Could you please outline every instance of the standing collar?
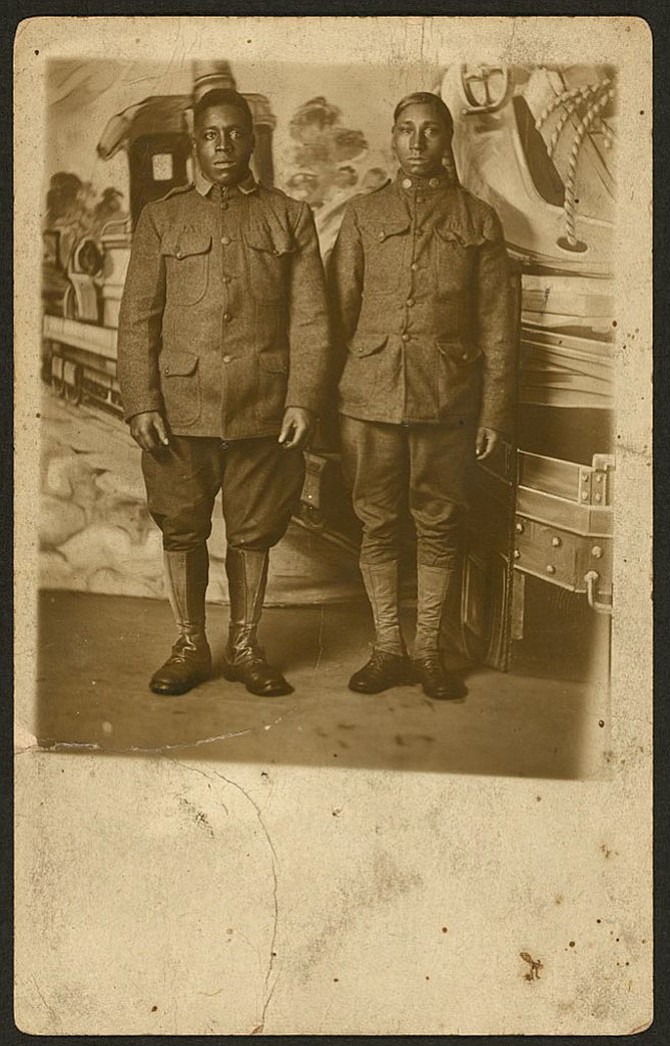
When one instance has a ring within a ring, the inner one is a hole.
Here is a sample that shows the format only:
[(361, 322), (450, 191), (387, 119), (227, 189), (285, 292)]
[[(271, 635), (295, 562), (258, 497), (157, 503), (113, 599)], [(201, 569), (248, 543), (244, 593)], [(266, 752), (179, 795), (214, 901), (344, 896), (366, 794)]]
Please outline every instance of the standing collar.
[[(228, 193), (235, 189), (239, 190), (244, 196), (257, 191), (258, 185), (250, 171), (242, 181), (231, 187), (222, 187)], [(214, 184), (203, 173), (197, 165), (196, 166), (194, 181), (195, 187), (197, 192), (204, 197), (208, 195)]]
[(450, 187), (453, 183), (453, 179), (449, 171), (446, 168), (438, 174), (428, 177), (421, 177), (414, 175), (408, 175), (404, 173), (402, 169), (399, 169), (396, 176), (396, 186), (407, 192), (411, 192), (415, 190), (420, 190), (424, 192), (434, 191)]

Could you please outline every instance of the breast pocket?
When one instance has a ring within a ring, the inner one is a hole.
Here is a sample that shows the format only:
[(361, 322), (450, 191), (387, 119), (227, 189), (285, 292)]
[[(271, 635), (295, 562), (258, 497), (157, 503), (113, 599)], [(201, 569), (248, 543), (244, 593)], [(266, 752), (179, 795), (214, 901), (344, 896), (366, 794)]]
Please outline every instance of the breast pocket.
[(288, 284), (288, 279), (292, 257), (296, 250), (296, 246), (288, 230), (279, 227), (274, 228), (261, 224), (249, 226), (244, 234), (245, 254), (249, 284), (252, 296), (262, 302), (280, 300)]
[(435, 227), (435, 235), (433, 239), (435, 274), (438, 299), (450, 299), (455, 294), (462, 294), (471, 284), (477, 262), (478, 248), (485, 240), (469, 230), (459, 228), (453, 225), (443, 224)]
[(381, 221), (362, 221), (360, 226), (365, 256), (365, 281), (364, 292), (366, 298), (378, 298), (397, 294), (397, 285), (410, 241), (410, 217), (397, 217)]
[(191, 230), (170, 230), (161, 243), (161, 252), (164, 257), (166, 269), (166, 295), (168, 303), (179, 305), (194, 305), (204, 297), (208, 286), (212, 239), (208, 233)]

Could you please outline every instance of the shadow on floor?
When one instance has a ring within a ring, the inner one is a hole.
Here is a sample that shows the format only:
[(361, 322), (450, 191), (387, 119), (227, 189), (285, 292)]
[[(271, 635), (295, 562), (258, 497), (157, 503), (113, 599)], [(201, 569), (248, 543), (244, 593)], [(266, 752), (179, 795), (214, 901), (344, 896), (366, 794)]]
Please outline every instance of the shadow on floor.
[(208, 630), (215, 660), (213, 679), (180, 698), (160, 698), (147, 690), (148, 676), (164, 660), (174, 636), (169, 606), (158, 601), (61, 591), (41, 592), (37, 737), (42, 746), (139, 755), (153, 753), (226, 762), (256, 761), (267, 766), (284, 764), (553, 778), (590, 778), (604, 776), (608, 731), (606, 687), (568, 679), (549, 679), (515, 671), (504, 675), (478, 666), (466, 672), (469, 694), (462, 702), (428, 701), (418, 686), (398, 688), (374, 697), (351, 693), (346, 686), (350, 673), (365, 661), (369, 653), (370, 624), (365, 604), (266, 609), (261, 633), (269, 657), (286, 672), (296, 691), (286, 698), (262, 699), (248, 694), (241, 685), (228, 683), (219, 675), (227, 625), (226, 607), (208, 607)]

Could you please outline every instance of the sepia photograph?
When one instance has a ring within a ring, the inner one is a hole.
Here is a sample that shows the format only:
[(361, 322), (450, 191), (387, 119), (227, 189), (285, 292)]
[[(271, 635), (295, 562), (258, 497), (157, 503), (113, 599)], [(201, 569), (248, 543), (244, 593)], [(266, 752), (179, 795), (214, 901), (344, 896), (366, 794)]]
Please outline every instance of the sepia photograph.
[[(650, 324), (650, 36), (638, 19), (581, 18), (592, 46), (574, 36), (574, 18), (181, 18), (45, 18), (22, 23), (16, 36), (16, 171), (38, 170), (16, 197), (17, 319), (18, 512), (24, 582), (17, 594), (17, 816), (33, 822), (17, 838), (17, 1024), (31, 1034), (382, 1034), (623, 1033), (650, 1022), (649, 588)], [(498, 971), (491, 999), (474, 1001), (464, 986), (480, 946)], [(642, 176), (631, 194), (633, 118), (643, 139)], [(634, 816), (640, 833), (622, 844), (617, 831)], [(38, 132), (29, 143), (22, 135), (38, 108)]]

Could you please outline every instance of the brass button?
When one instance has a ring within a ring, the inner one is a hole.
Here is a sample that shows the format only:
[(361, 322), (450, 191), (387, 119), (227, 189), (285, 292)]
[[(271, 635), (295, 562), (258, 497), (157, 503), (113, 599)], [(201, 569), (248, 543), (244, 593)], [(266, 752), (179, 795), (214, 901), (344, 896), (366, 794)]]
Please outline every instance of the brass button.
[(224, 284), (230, 284), (232, 279), (232, 277), (226, 274), (222, 278)]
[(383, 231), (381, 231), (378, 235), (378, 239), (381, 241), (383, 241), (386, 237), (386, 233)]
[(463, 361), (467, 361), (468, 359), (468, 353), (466, 352), (464, 352), (461, 357)]
[(231, 243), (231, 239), (229, 236), (225, 235), (221, 237), (221, 241), (222, 245), (226, 246), (230, 244)]
[(416, 301), (412, 298), (408, 298), (406, 302), (406, 306), (410, 308), (414, 306), (415, 302)]
[(404, 342), (408, 342), (410, 339), (410, 335), (407, 333), (403, 333), (401, 336), (401, 340)]
[(556, 570), (556, 568), (552, 565), (550, 564), (546, 566), (546, 570), (547, 574), (551, 575), (555, 574)]
[(175, 252), (175, 254), (178, 259), (182, 259), (183, 255), (183, 253), (178, 247)]
[(423, 202), (423, 197), (417, 195), (415, 199), (416, 199), (416, 203), (418, 204), (422, 202)]
[(225, 312), (223, 316), (224, 321), (228, 323), (232, 321), (233, 317), (231, 313)]
[(602, 558), (603, 554), (603, 550), (601, 546), (596, 545), (592, 549), (591, 555), (595, 558)]
[(435, 188), (439, 187), (440, 183), (439, 179), (435, 177), (434, 177), (430, 179), (429, 184), (430, 188)]
[(167, 375), (169, 375), (170, 371), (169, 367), (167, 364), (164, 368), (164, 373)]
[(408, 189), (412, 188), (412, 182), (410, 178), (407, 178), (403, 179), (402, 184), (403, 188)]
[(519, 559), (521, 555), (520, 551), (516, 548), (513, 553), (513, 558), (515, 559)]
[(555, 547), (561, 547), (562, 543), (561, 538), (557, 536), (554, 536), (551, 541), (552, 546)]
[(515, 526), (515, 529), (517, 533), (523, 533), (524, 531), (524, 526), (522, 522), (517, 522)]
[(414, 262), (410, 265), (410, 269), (413, 271), (417, 271), (417, 270), (419, 267), (417, 263), (415, 262)]
[(232, 361), (232, 357), (229, 355), (225, 355), (224, 354), (223, 359), (224, 364), (228, 364)]

